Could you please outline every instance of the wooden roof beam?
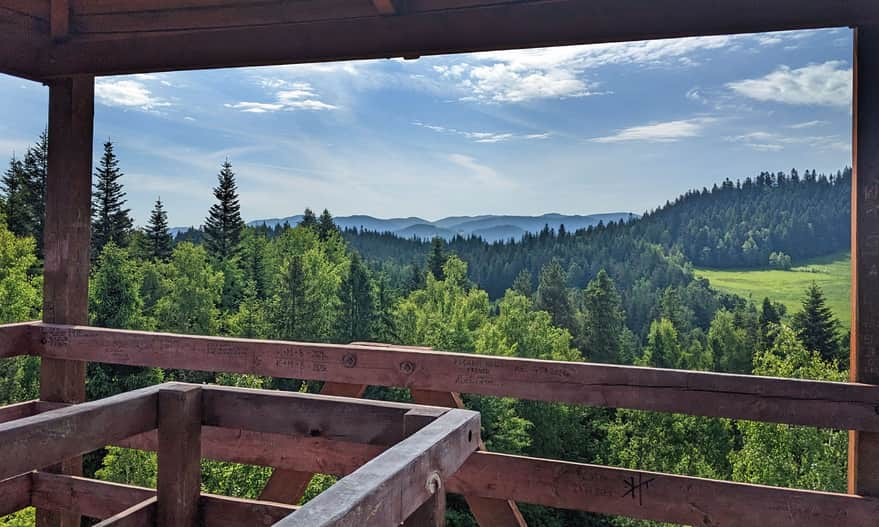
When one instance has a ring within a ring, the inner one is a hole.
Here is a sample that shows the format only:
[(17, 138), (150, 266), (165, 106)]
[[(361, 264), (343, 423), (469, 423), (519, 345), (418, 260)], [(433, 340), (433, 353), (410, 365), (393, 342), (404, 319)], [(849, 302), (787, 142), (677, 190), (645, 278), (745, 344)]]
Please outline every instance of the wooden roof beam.
[(383, 15), (394, 15), (398, 14), (398, 11), (393, 0), (372, 0), (372, 2), (378, 12)]
[(118, 35), (111, 41), (74, 36), (66, 42), (53, 45), (38, 61), (38, 76), (47, 78), (80, 74), (108, 75), (146, 72), (414, 56), (561, 45), (625, 41), (860, 25), (872, 21), (879, 21), (879, 11), (874, 0), (767, 0), (760, 2), (707, 2), (700, 0), (539, 0), (522, 2), (364, 18), (243, 27), (205, 31), (185, 31), (136, 35)]
[(51, 0), (50, 19), (50, 30), (52, 39), (56, 41), (61, 41), (67, 38), (70, 32), (70, 7), (69, 0)]

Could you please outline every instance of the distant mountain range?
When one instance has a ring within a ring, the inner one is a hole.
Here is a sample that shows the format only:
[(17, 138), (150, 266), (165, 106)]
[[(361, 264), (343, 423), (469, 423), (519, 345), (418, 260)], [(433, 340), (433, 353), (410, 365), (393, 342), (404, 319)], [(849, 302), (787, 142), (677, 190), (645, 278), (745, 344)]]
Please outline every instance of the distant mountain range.
[[(333, 218), (340, 228), (355, 228), (377, 232), (388, 232), (404, 238), (417, 237), (423, 239), (430, 239), (437, 236), (448, 239), (456, 235), (480, 237), (488, 242), (514, 239), (518, 240), (526, 233), (537, 233), (546, 226), (556, 230), (563, 224), (568, 231), (574, 231), (604, 222), (626, 220), (637, 218), (637, 214), (626, 212), (617, 212), (589, 215), (567, 215), (552, 213), (539, 216), (487, 215), (449, 217), (434, 221), (427, 220), (416, 217), (383, 219), (365, 215), (342, 216)], [(271, 227), (281, 224), (297, 225), (302, 219), (302, 214), (284, 218), (262, 219), (249, 222), (249, 226), (265, 225)]]

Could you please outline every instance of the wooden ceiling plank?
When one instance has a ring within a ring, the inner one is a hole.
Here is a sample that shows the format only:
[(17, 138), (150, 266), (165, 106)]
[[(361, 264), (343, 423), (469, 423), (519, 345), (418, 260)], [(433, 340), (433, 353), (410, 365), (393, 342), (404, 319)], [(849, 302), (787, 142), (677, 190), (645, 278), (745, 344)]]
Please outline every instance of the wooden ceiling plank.
[(378, 12), (383, 15), (396, 15), (398, 12), (393, 0), (372, 0), (372, 3)]
[(105, 42), (74, 37), (67, 42), (53, 46), (51, 52), (40, 61), (38, 74), (47, 77), (81, 74), (107, 75), (145, 72), (413, 56), (562, 45), (643, 40), (701, 35), (730, 34), (857, 25), (879, 19), (879, 12), (873, 0), (850, 0), (843, 4), (830, 0), (768, 0), (758, 3), (706, 2), (702, 0), (545, 0), (478, 8), (360, 19), (142, 36)]
[(50, 0), (0, 0), (0, 9), (4, 9), (48, 21), (50, 10)]
[(70, 7), (69, 0), (51, 0), (50, 23), (50, 29), (52, 40), (62, 40), (68, 38), (70, 31)]

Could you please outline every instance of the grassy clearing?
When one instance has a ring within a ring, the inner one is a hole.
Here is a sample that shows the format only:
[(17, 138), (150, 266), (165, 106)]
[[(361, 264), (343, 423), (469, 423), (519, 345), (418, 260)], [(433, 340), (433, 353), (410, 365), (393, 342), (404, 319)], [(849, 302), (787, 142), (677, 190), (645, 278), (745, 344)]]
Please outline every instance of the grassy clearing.
[(851, 316), (850, 309), (850, 253), (841, 253), (806, 261), (788, 271), (772, 270), (726, 270), (696, 269), (697, 276), (708, 278), (715, 288), (733, 293), (751, 299), (758, 305), (764, 297), (786, 304), (789, 314), (799, 310), (805, 290), (812, 281), (816, 282), (822, 289), (827, 299), (828, 304), (844, 327), (849, 329)]

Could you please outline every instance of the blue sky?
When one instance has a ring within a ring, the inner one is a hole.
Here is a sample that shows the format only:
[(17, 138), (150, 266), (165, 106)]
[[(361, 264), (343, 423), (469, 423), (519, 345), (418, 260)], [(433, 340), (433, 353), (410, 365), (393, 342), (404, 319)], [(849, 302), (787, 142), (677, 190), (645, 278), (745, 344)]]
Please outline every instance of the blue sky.
[[(210, 205), (219, 166), (228, 155), (237, 175), (245, 219), (276, 217), (327, 207), (336, 215), (363, 213), (381, 217), (418, 216), (432, 220), (448, 215), (573, 213), (582, 214), (617, 211), (643, 212), (691, 188), (753, 175), (762, 170), (813, 169), (832, 172), (851, 164), (851, 32), (847, 29), (699, 38), (432, 57), (412, 61), (390, 60), (143, 75), (101, 78), (96, 82), (95, 159), (107, 137), (116, 144), (132, 213), (141, 225), (158, 195), (165, 201), (172, 225), (200, 225)], [(8, 157), (27, 148), (46, 124), (46, 87), (0, 74), (0, 154)]]

